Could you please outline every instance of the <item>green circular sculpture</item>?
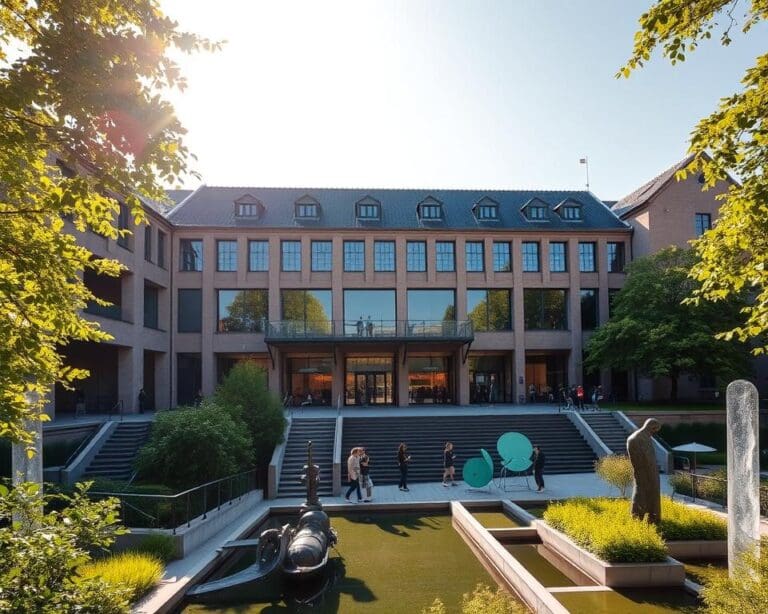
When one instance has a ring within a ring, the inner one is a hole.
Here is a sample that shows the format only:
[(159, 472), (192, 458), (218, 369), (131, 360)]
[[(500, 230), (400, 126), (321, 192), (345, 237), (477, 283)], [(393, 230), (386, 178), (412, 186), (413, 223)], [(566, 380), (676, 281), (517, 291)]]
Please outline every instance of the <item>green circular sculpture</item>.
[(525, 458), (513, 458), (505, 461), (503, 465), (508, 471), (517, 472), (522, 472), (527, 470), (532, 464), (529, 456)]
[(487, 485), (492, 480), (492, 469), (484, 458), (480, 457), (475, 457), (467, 460), (464, 465), (462, 473), (463, 479), (470, 487), (477, 488), (481, 488)]
[(491, 471), (491, 475), (493, 475), (493, 467), (494, 467), (492, 458), (489, 453), (485, 449), (481, 448), (481, 453), (483, 458), (484, 458), (488, 465)]
[(533, 452), (533, 447), (529, 439), (521, 433), (515, 432), (508, 432), (499, 437), (497, 444), (497, 451), (503, 460), (505, 465), (513, 459), (525, 459), (527, 462)]

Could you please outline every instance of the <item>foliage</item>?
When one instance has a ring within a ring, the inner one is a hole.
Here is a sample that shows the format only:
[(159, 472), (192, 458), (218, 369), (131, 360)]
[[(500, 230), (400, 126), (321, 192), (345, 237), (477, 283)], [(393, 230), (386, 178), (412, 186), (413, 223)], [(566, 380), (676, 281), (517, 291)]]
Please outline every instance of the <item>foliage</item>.
[(163, 484), (183, 488), (206, 482), (242, 471), (252, 466), (252, 440), (245, 425), (219, 404), (212, 400), (207, 400), (198, 408), (184, 408), (171, 412), (162, 412), (157, 416), (148, 441), (140, 450), (137, 460), (137, 468), (142, 478), (157, 481)]
[(629, 265), (625, 285), (615, 298), (612, 316), (606, 324), (597, 329), (587, 345), (585, 367), (591, 371), (609, 367), (623, 370), (636, 369), (654, 378), (667, 377), (671, 380), (673, 401), (677, 398), (677, 379), (683, 373), (712, 374), (723, 379), (743, 377), (748, 368), (748, 352), (746, 346), (735, 341), (717, 340), (715, 336), (719, 327), (738, 322), (740, 303), (735, 300), (696, 304), (684, 303), (696, 283), (688, 277), (693, 263), (692, 251), (671, 247), (651, 256), (639, 259)]
[[(94, 259), (86, 248), (77, 245), (65, 218), (80, 232), (90, 229), (112, 239), (119, 237), (115, 222), (120, 209), (114, 195), (122, 195), (137, 224), (145, 219), (136, 193), (162, 200), (162, 185), (172, 183), (186, 170), (188, 153), (182, 142), (184, 130), (163, 94), (171, 88), (183, 88), (185, 83), (168, 52), (213, 49), (216, 45), (178, 29), (177, 24), (162, 13), (156, 0), (124, 2), (54, 0), (47, 2), (0, 2), (0, 178), (0, 332), (0, 436), (32, 442), (21, 421), (26, 417), (37, 418), (45, 395), (56, 380), (68, 385), (87, 373), (64, 366), (56, 350), (72, 340), (101, 341), (110, 338), (95, 325), (81, 318), (77, 312), (94, 298), (81, 279), (85, 268), (101, 274), (118, 275), (120, 266), (114, 261)], [(31, 407), (24, 397), (31, 391)]]
[[(471, 594), (466, 592), (462, 597), (461, 614), (521, 614), (528, 611), (522, 604), (501, 588), (493, 589), (483, 584), (478, 584)], [(422, 614), (443, 614), (447, 612), (445, 604), (437, 597), (430, 606), (422, 610)]]
[(768, 612), (768, 539), (764, 537), (761, 541), (759, 556), (754, 553), (749, 553), (738, 562), (733, 578), (726, 574), (712, 574), (702, 593), (707, 611), (713, 614), (732, 614), (736, 612)]
[(727, 540), (727, 525), (726, 521), (714, 514), (703, 510), (692, 508), (663, 496), (661, 514), (660, 531), (665, 541), (686, 540)]
[(253, 443), (253, 459), (257, 462), (271, 455), (276, 444), (282, 442), (285, 425), (285, 419), (281, 399), (268, 389), (266, 375), (263, 369), (248, 360), (237, 364), (233, 367), (217, 389), (214, 400), (231, 412), (234, 418), (242, 420), (247, 426)]
[[(90, 561), (90, 553), (113, 543), (114, 535), (124, 532), (117, 524), (117, 502), (113, 499), (91, 502), (86, 495), (87, 486), (80, 485), (74, 495), (41, 495), (37, 484), (25, 484), (12, 489), (0, 485), (0, 607), (0, 611), (19, 613), (36, 612), (53, 614), (83, 612), (95, 612), (110, 614), (128, 611), (128, 594), (125, 589), (108, 585), (98, 578), (79, 578), (77, 569)], [(57, 510), (45, 512), (43, 506)]]
[[(768, 96), (768, 53), (757, 56), (754, 66), (748, 69), (743, 77), (741, 90), (720, 100), (718, 109), (698, 123), (691, 136), (690, 151), (697, 154), (693, 164), (679, 172), (679, 178), (691, 173), (703, 173), (706, 189), (727, 178), (729, 170), (739, 178), (740, 183), (731, 181), (716, 226), (694, 243), (698, 259), (691, 274), (701, 285), (694, 289), (695, 300), (724, 301), (748, 292), (752, 300), (744, 307), (742, 320), (735, 324), (730, 321), (723, 322), (724, 339), (755, 340), (755, 353), (764, 353), (768, 347), (768, 206), (768, 176), (765, 172), (765, 161), (768, 154), (765, 119)], [(625, 77), (644, 64), (658, 47), (673, 64), (685, 60), (685, 53), (694, 51), (700, 41), (711, 38), (713, 31), (720, 28), (720, 43), (725, 46), (730, 45), (732, 32), (739, 27), (745, 34), (768, 17), (768, 5), (765, 0), (752, 0), (736, 13), (737, 0), (658, 0), (640, 19), (640, 29), (635, 36), (633, 54), (619, 73)]]
[(154, 534), (152, 535), (147, 535), (138, 545), (133, 548), (133, 551), (146, 554), (153, 556), (162, 562), (167, 563), (178, 558), (175, 539), (172, 536), (164, 534)]
[(726, 505), (727, 495), (726, 470), (720, 470), (708, 476), (703, 478), (698, 477), (698, 474), (691, 474), (687, 472), (679, 472), (669, 476), (669, 482), (675, 492), (683, 495), (692, 496), (695, 487), (695, 497), (718, 503), (722, 505)]
[(634, 478), (632, 465), (628, 457), (623, 455), (607, 455), (595, 462), (595, 472), (600, 478), (618, 489), (621, 497), (626, 497), (627, 490), (633, 483)]
[(108, 586), (116, 588), (128, 588), (130, 602), (135, 602), (157, 584), (162, 576), (164, 568), (160, 560), (154, 556), (148, 554), (135, 552), (125, 552), (90, 562), (80, 567), (78, 571), (82, 578), (97, 578), (101, 580)]

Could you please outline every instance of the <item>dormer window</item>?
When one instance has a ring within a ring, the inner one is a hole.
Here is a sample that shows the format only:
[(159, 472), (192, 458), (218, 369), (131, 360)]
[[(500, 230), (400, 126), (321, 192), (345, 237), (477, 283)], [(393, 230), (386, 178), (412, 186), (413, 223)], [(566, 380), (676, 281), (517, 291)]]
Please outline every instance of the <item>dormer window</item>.
[(581, 220), (581, 208), (577, 206), (570, 205), (562, 208), (561, 213), (562, 218), (566, 220)]
[(529, 221), (547, 221), (549, 218), (549, 207), (545, 202), (537, 198), (533, 198), (525, 204), (522, 208), (523, 213)]
[(429, 197), (419, 203), (417, 210), (420, 221), (440, 221), (443, 217), (442, 203), (436, 199)]
[(319, 219), (320, 211), (320, 206), (318, 201), (309, 196), (304, 196), (295, 202), (295, 211), (294, 215), (297, 220), (315, 220)]
[(379, 221), (381, 218), (381, 205), (379, 201), (371, 197), (366, 197), (356, 203), (356, 218), (360, 221)]
[(497, 221), (499, 218), (499, 204), (487, 197), (482, 199), (474, 205), (473, 210), (477, 220), (480, 221)]
[(259, 200), (249, 194), (245, 194), (234, 201), (235, 207), (235, 216), (238, 218), (260, 218), (264, 212), (264, 206)]
[(237, 206), (237, 211), (236, 215), (239, 217), (257, 217), (259, 214), (258, 205), (254, 204), (246, 203), (239, 203)]

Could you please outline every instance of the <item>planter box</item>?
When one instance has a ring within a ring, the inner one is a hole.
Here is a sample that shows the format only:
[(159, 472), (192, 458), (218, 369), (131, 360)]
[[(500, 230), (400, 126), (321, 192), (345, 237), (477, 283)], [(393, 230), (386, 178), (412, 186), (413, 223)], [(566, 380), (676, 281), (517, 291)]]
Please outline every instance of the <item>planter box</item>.
[(562, 533), (554, 529), (541, 520), (535, 520), (534, 524), (543, 543), (601, 585), (612, 587), (683, 586), (685, 579), (685, 569), (681, 563), (669, 557), (665, 562), (653, 563), (606, 563), (576, 544)]
[(724, 558), (727, 557), (727, 540), (688, 540), (684, 541), (668, 541), (667, 544), (670, 556), (676, 559)]

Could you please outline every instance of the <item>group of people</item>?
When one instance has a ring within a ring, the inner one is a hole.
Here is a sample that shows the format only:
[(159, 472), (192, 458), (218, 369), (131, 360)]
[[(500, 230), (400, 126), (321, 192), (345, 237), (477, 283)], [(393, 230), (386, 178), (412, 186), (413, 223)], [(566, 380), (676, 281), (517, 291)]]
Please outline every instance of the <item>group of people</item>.
[[(348, 486), (345, 496), (345, 500), (351, 503), (351, 494), (356, 493), (358, 503), (373, 501), (373, 482), (370, 475), (370, 468), (371, 460), (364, 447), (356, 446), (351, 449), (347, 462)], [(452, 442), (446, 442), (443, 452), (443, 466), (442, 483), (443, 487), (457, 486), (455, 479), (455, 469), (456, 455)], [(397, 459), (400, 475), (398, 487), (400, 491), (408, 492), (408, 468), (412, 460), (406, 443), (402, 442), (398, 446)], [(530, 459), (533, 473), (537, 487), (537, 492), (541, 492), (544, 488), (543, 471), (546, 458), (540, 447), (535, 445)]]
[(361, 314), (356, 324), (356, 330), (358, 336), (364, 336), (372, 337), (374, 330), (374, 325), (369, 314), (367, 321), (364, 322)]
[[(582, 385), (575, 385), (577, 386), (563, 387), (560, 388), (560, 404), (568, 410), (576, 409), (580, 411), (584, 410), (586, 397), (585, 390)], [(591, 399), (592, 409), (599, 410), (599, 403), (604, 399), (603, 389), (601, 384), (593, 387), (589, 400)]]

